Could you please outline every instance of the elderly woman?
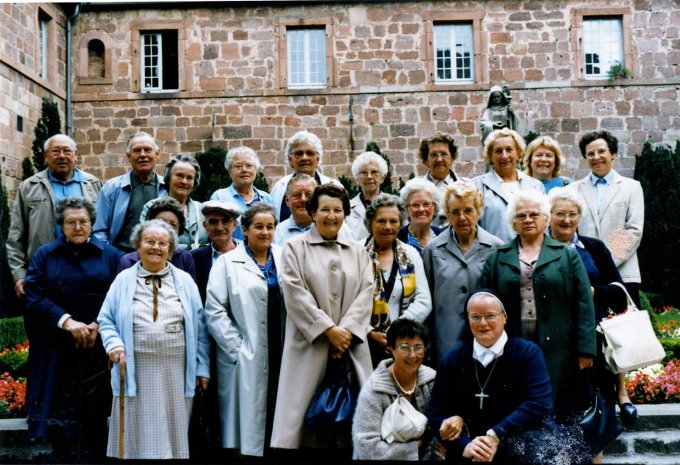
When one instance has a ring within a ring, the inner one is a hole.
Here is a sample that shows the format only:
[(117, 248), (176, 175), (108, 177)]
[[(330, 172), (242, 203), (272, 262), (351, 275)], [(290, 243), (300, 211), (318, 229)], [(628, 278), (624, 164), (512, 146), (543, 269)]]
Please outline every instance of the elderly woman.
[(561, 150), (557, 141), (548, 136), (542, 136), (532, 141), (527, 147), (522, 162), (523, 169), (528, 176), (536, 178), (542, 182), (546, 193), (555, 187), (563, 187), (573, 182), (573, 179), (564, 176), (560, 176), (560, 170), (564, 161)]
[(493, 166), (493, 170), (472, 180), (473, 184), (482, 192), (485, 208), (485, 215), (480, 220), (480, 225), (489, 232), (504, 241), (510, 241), (514, 236), (514, 232), (505, 221), (504, 217), (508, 204), (514, 195), (521, 191), (532, 190), (544, 193), (544, 188), (541, 182), (528, 176), (517, 169), (518, 162), (521, 158), (525, 147), (524, 141), (518, 133), (505, 127), (490, 134), (484, 146), (485, 162)]
[[(427, 424), (426, 414), (436, 374), (434, 370), (426, 366), (422, 365), (428, 345), (428, 336), (425, 328), (422, 324), (406, 318), (402, 318), (394, 322), (387, 331), (387, 342), (391, 358), (381, 361), (360, 392), (352, 428), (352, 434), (354, 449), (354, 458), (360, 460), (418, 460), (423, 448), (428, 442), (422, 440)], [(409, 402), (420, 416), (421, 423), (419, 428), (401, 428), (393, 422), (386, 422), (391, 428), (382, 428), (386, 411), (400, 397)]]
[(409, 218), (409, 224), (401, 228), (398, 235), (399, 240), (412, 246), (422, 255), (425, 247), (432, 239), (442, 232), (442, 229), (432, 224), (436, 216), (441, 196), (439, 189), (432, 183), (422, 178), (414, 178), (407, 182), (400, 192), (400, 196), (407, 209)]
[(116, 267), (121, 255), (117, 249), (96, 239), (91, 233), (96, 214), (94, 204), (83, 198), (67, 197), (58, 202), (56, 209), (56, 221), (64, 233), (58, 239), (39, 248), (32, 258), (25, 280), (26, 304), (24, 319), (31, 346), (29, 354), (29, 371), (27, 397), (29, 437), (34, 438), (47, 437), (52, 443), (59, 462), (69, 463), (74, 461), (99, 462), (105, 458), (107, 408), (111, 398), (106, 363), (96, 319), (107, 291), (116, 276)]
[(352, 173), (356, 182), (360, 188), (360, 193), (350, 201), (351, 213), (346, 219), (346, 223), (352, 231), (355, 239), (361, 241), (365, 240), (369, 235), (370, 231), (364, 225), (364, 220), (366, 209), (376, 196), (380, 195), (380, 189), (381, 185), (384, 180), (388, 170), (387, 164), (382, 157), (374, 152), (362, 152), (354, 161), (352, 165)]
[(423, 256), (424, 267), (433, 301), (433, 312), (432, 322), (434, 345), (431, 355), (434, 367), (447, 351), (461, 344), (467, 321), (465, 314), (465, 303), (470, 294), (479, 287), (479, 281), (484, 264), (490, 254), (503, 242), (483, 229), (478, 224), (484, 205), (481, 192), (472, 184), (458, 180), (447, 188), (442, 199), (441, 209), (445, 212), (451, 227), (432, 240), (425, 249)]
[(316, 135), (307, 131), (299, 131), (289, 138), (286, 144), (285, 153), (293, 173), (285, 176), (278, 180), (273, 187), (271, 193), (272, 199), (278, 215), (279, 221), (282, 222), (290, 217), (290, 209), (285, 201), (285, 197), (289, 180), (293, 177), (301, 173), (314, 177), (318, 185), (329, 183), (335, 183), (340, 186), (338, 182), (320, 173), (317, 169), (321, 162), (323, 157), (323, 153), (321, 141)]
[[(256, 188), (254, 184), (257, 174), (262, 168), (260, 160), (254, 150), (248, 147), (240, 146), (229, 150), (226, 155), (224, 165), (232, 180), (232, 184), (228, 187), (216, 190), (212, 195), (210, 200), (230, 201), (235, 203), (241, 211), (256, 203), (261, 202), (268, 204), (273, 205), (272, 196), (268, 193)], [(241, 228), (237, 227), (233, 234), (236, 239), (243, 240), (243, 233)]]
[(243, 455), (263, 456), (267, 449), (271, 433), (283, 344), (283, 326), (285, 315), (277, 273), (280, 262), (280, 249), (272, 244), (276, 221), (276, 212), (272, 205), (260, 203), (250, 207), (242, 214), (241, 221), (246, 239), (234, 250), (220, 256), (212, 268), (207, 291), (206, 312), (208, 328), (218, 347), (218, 375), (222, 439), (222, 447), (239, 449)]
[(370, 329), (368, 335), (374, 367), (390, 354), (385, 333), (393, 321), (401, 317), (423, 322), (431, 312), (432, 304), (422, 260), (418, 251), (397, 239), (397, 235), (406, 217), (406, 211), (402, 202), (397, 196), (380, 193), (366, 209), (365, 227), (372, 234), (366, 245), (372, 264), (375, 285)]
[[(185, 224), (179, 236), (180, 249), (189, 250), (195, 249), (207, 243), (207, 235), (202, 225), (201, 204), (188, 197), (200, 183), (201, 173), (199, 164), (192, 155), (180, 154), (170, 158), (165, 168), (164, 183), (169, 192), (163, 192), (160, 198), (170, 197), (178, 201), (181, 207), (185, 220)], [(145, 204), (140, 216), (140, 223), (148, 219), (148, 210), (155, 201), (151, 200)]]
[(356, 386), (362, 386), (372, 371), (370, 352), (365, 339), (370, 320), (374, 283), (367, 251), (359, 244), (342, 238), (337, 234), (350, 211), (348, 194), (342, 188), (329, 183), (317, 187), (308, 203), (308, 209), (316, 226), (311, 230), (286, 242), (282, 258), (281, 283), (286, 304), (287, 314), (283, 354), (271, 445), (275, 448), (296, 449), (302, 445), (321, 449), (335, 449), (337, 444), (344, 449), (351, 446), (349, 431), (336, 431), (336, 437), (330, 432), (307, 427), (304, 422), (305, 413), (330, 363), (340, 363), (349, 356), (352, 366), (350, 380)]
[[(174, 230), (178, 237), (182, 236), (186, 225), (184, 212), (178, 201), (171, 197), (156, 199), (147, 205), (146, 212), (145, 221), (155, 219), (163, 221), (169, 225)], [(174, 251), (171, 259), (171, 263), (178, 268), (190, 274), (195, 280), (196, 276), (195, 263), (191, 253), (178, 247)], [(140, 256), (137, 250), (124, 255), (121, 259), (118, 268), (118, 272), (131, 267), (140, 260)]]
[(555, 411), (561, 415), (588, 402), (587, 393), (578, 391), (572, 384), (578, 371), (591, 366), (596, 353), (595, 342), (595, 314), (588, 275), (578, 254), (574, 249), (554, 240), (544, 233), (550, 221), (550, 209), (546, 195), (531, 191), (519, 191), (508, 205), (506, 216), (508, 223), (516, 232), (515, 239), (499, 247), (488, 258), (483, 268), (480, 285), (495, 290), (506, 305), (510, 335), (520, 336), (536, 342), (543, 351), (551, 381)]
[[(560, 187), (552, 191), (549, 197), (551, 208), (550, 237), (575, 248), (582, 260), (589, 278), (595, 309), (596, 322), (600, 321), (608, 315), (609, 310), (619, 313), (627, 309), (626, 295), (621, 288), (611, 283), (623, 283), (610, 252), (602, 241), (577, 234), (578, 225), (583, 210), (582, 201), (574, 192)], [(596, 376), (600, 391), (612, 406), (617, 402), (621, 410), (621, 418), (626, 427), (631, 427), (637, 413), (626, 392), (625, 385), (625, 373), (615, 375), (607, 369), (601, 350), (601, 336), (598, 334), (597, 355), (595, 362)]]
[[(124, 442), (124, 459), (189, 459), (188, 429), (193, 396), (197, 386), (207, 389), (209, 379), (209, 344), (199, 291), (191, 276), (169, 263), (168, 258), (178, 246), (177, 233), (166, 223), (159, 220), (150, 220), (135, 226), (130, 240), (136, 247), (141, 259), (135, 266), (121, 272), (111, 286), (98, 318), (103, 345), (113, 365), (111, 372), (111, 382), (114, 397), (109, 428), (108, 457), (118, 457), (119, 440)], [(122, 393), (119, 364), (126, 361), (127, 373)], [(119, 417), (121, 396), (125, 396), (124, 418)], [(124, 438), (119, 438), (119, 425), (124, 421)]]

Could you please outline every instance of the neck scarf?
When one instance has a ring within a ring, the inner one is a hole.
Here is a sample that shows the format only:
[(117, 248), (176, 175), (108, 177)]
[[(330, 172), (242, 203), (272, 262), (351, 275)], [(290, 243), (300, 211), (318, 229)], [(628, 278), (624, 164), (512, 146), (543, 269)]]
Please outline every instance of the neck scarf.
[(156, 273), (149, 272), (140, 266), (138, 276), (145, 278), (145, 285), (151, 285), (153, 290), (153, 321), (157, 321), (158, 315), (158, 291), (162, 286), (162, 281), (163, 277), (167, 276), (170, 271), (169, 264), (165, 268)]
[[(367, 245), (367, 249), (372, 263), (375, 287), (374, 290), (374, 300), (371, 319), (371, 325), (376, 331), (385, 332), (391, 323), (388, 303), (393, 286), (387, 291), (385, 283), (378, 258), (378, 254), (375, 247), (375, 243), (372, 239)], [(405, 249), (400, 241), (396, 240), (393, 246), (394, 258), (402, 283), (402, 293), (401, 306), (399, 315), (403, 314), (415, 297), (416, 284), (415, 277), (415, 267), (409, 258)]]

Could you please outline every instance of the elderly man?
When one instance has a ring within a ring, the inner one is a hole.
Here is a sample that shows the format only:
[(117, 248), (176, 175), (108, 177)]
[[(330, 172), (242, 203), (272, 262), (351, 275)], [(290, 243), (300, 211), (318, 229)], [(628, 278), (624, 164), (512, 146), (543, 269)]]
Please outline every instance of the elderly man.
[[(307, 202), (311, 197), (314, 190), (317, 186), (317, 181), (311, 176), (304, 174), (300, 174), (289, 179), (285, 200), (286, 204), (291, 214), (289, 218), (283, 221), (277, 226), (274, 236), (273, 243), (282, 246), (291, 238), (304, 233), (312, 228), (312, 219), (306, 207)], [(339, 233), (343, 237), (350, 240), (354, 240), (354, 234), (344, 221)]]
[(137, 132), (127, 141), (126, 156), (131, 168), (127, 173), (107, 181), (100, 192), (96, 203), (97, 219), (93, 229), (94, 234), (100, 241), (110, 244), (127, 253), (132, 252), (134, 248), (130, 242), (130, 235), (133, 229), (139, 222), (142, 209), (146, 203), (166, 193), (163, 178), (154, 171), (160, 155), (159, 147), (154, 137), (144, 132)]
[(300, 131), (293, 135), (288, 141), (286, 145), (285, 152), (290, 165), (294, 172), (280, 179), (275, 184), (272, 190), (271, 194), (280, 222), (284, 221), (290, 217), (291, 213), (285, 199), (288, 183), (291, 178), (300, 174), (305, 174), (314, 177), (318, 185), (333, 182), (339, 185), (339, 182), (318, 172), (317, 168), (320, 163), (323, 156), (322, 144), (319, 138), (315, 135), (307, 131)]
[(7, 242), (7, 255), (15, 286), (17, 296), (22, 297), (24, 293), (24, 285), (27, 269), (34, 253), (39, 247), (63, 236), (61, 228), (55, 221), (55, 207), (58, 201), (67, 197), (81, 197), (94, 202), (103, 184), (97, 177), (75, 168), (78, 152), (74, 140), (67, 135), (59, 134), (51, 137), (44, 143), (44, 155), (47, 168), (22, 182), (17, 192)]
[(623, 177), (614, 170), (612, 166), (618, 150), (618, 139), (606, 130), (586, 133), (579, 142), (579, 147), (592, 172), (584, 178), (573, 183), (567, 187), (581, 195), (585, 202), (578, 230), (578, 234), (601, 239), (609, 249), (626, 287), (636, 304), (640, 307), (639, 288), (641, 278), (636, 251), (641, 242), (644, 222), (644, 200), (641, 184), (634, 179)]
[(202, 212), (204, 218), (203, 223), (210, 243), (204, 247), (191, 251), (196, 267), (196, 282), (203, 301), (205, 303), (207, 283), (212, 266), (215, 261), (222, 254), (234, 249), (239, 241), (232, 236), (237, 225), (237, 221), (242, 211), (234, 202), (227, 201), (211, 200), (203, 203)]
[(508, 317), (501, 302), (491, 291), (481, 290), (470, 296), (466, 308), (468, 321), (474, 339), (449, 351), (439, 365), (427, 417), (434, 429), (439, 431), (447, 449), (447, 460), (456, 463), (467, 463), (473, 461), (505, 463), (519, 448), (515, 445), (522, 442), (522, 433), (539, 426), (552, 410), (551, 387), (546, 365), (540, 348), (532, 342), (519, 338), (508, 338), (504, 329)]

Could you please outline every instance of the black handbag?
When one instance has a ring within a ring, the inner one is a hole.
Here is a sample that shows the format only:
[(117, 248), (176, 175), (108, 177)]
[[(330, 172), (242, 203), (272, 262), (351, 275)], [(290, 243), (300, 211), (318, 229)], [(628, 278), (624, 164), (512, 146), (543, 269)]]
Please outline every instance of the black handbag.
[(603, 450), (607, 445), (613, 441), (623, 432), (623, 428), (616, 416), (614, 405), (607, 402), (605, 398), (599, 390), (590, 381), (591, 399), (591, 405), (584, 413), (579, 423), (581, 429), (583, 434), (583, 438), (590, 448), (592, 453), (595, 454)]
[(346, 352), (340, 360), (329, 358), (326, 372), (309, 405), (305, 417), (305, 423), (309, 426), (322, 428), (332, 427), (339, 428), (351, 425), (357, 402), (357, 391), (352, 385), (350, 378), (352, 368), (349, 357)]

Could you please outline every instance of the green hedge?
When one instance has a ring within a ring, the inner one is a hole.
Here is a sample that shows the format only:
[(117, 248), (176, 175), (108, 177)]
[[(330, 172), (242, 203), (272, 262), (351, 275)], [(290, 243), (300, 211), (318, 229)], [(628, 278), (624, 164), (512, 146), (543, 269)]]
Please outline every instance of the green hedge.
[(659, 340), (663, 347), (666, 352), (666, 356), (662, 363), (665, 364), (669, 361), (675, 359), (680, 359), (680, 339), (674, 338), (660, 338)]
[(25, 341), (27, 337), (24, 326), (23, 317), (10, 318), (0, 319), (0, 351), (3, 345), (5, 347), (12, 347)]

